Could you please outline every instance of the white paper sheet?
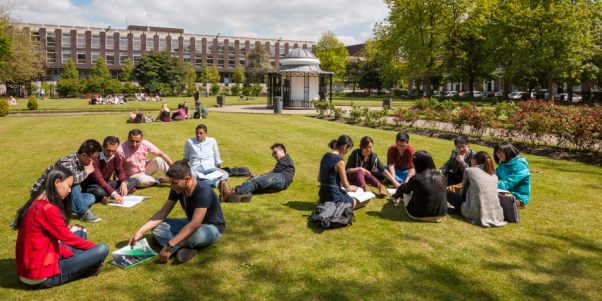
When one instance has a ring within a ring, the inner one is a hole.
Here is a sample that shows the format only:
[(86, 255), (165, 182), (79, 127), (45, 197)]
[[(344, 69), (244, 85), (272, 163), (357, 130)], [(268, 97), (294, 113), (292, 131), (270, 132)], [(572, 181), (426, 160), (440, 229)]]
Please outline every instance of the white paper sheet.
[(366, 192), (361, 188), (358, 187), (357, 191), (355, 192), (347, 192), (347, 194), (353, 198), (357, 199), (360, 203), (362, 203), (371, 199), (375, 197), (375, 194), (371, 192)]
[(124, 204), (119, 204), (115, 202), (108, 204), (111, 206), (130, 208), (140, 203), (145, 200), (150, 198), (151, 197), (137, 196), (127, 196), (123, 197), (124, 201)]
[(200, 180), (212, 180), (217, 179), (223, 175), (223, 174), (221, 171), (217, 170), (207, 174), (197, 173), (197, 179)]

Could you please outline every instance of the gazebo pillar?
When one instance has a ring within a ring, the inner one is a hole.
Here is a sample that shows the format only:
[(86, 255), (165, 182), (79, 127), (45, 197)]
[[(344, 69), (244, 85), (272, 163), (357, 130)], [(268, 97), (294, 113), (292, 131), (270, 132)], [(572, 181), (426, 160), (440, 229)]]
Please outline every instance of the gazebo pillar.
[(330, 80), (330, 85), (329, 96), (329, 100), (331, 104), (332, 102), (332, 78), (333, 78), (331, 75)]

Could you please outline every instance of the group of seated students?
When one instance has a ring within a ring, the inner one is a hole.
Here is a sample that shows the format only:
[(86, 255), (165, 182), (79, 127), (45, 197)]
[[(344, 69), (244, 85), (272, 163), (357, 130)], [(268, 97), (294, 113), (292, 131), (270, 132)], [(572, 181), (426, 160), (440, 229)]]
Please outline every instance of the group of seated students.
[(147, 94), (141, 93), (135, 93), (135, 101), (150, 101), (151, 99)]
[(122, 94), (120, 95), (115, 94), (111, 95), (111, 94), (107, 95), (107, 97), (103, 99), (102, 95), (99, 94), (98, 97), (94, 96), (92, 96), (92, 98), (90, 102), (91, 105), (108, 105), (127, 104), (127, 100), (126, 99)]
[[(448, 212), (448, 202), (455, 208), (455, 213), (461, 215), (469, 222), (485, 227), (498, 227), (506, 225), (498, 196), (498, 189), (506, 190), (516, 197), (519, 208), (525, 208), (529, 201), (531, 188), (530, 175), (526, 159), (520, 155), (518, 149), (508, 142), (500, 142), (495, 146), (493, 160), (486, 151), (476, 152), (470, 149), (469, 137), (461, 136), (457, 137), (454, 142), (456, 149), (452, 151), (450, 158), (441, 168), (437, 169), (430, 153), (424, 150), (415, 152), (409, 144), (409, 134), (400, 131), (396, 138), (396, 144), (389, 147), (387, 157), (388, 171), (373, 151), (373, 140), (367, 136), (362, 138), (359, 149), (354, 150), (345, 165), (343, 157), (350, 152), (354, 144), (349, 136), (343, 135), (328, 144), (332, 151), (325, 154), (322, 158), (318, 175), (320, 202), (345, 202), (351, 204), (355, 210), (361, 206), (357, 200), (351, 197), (346, 193), (357, 191), (356, 183), (366, 191), (370, 190), (368, 184), (379, 188), (379, 195), (386, 195), (386, 190), (377, 178), (384, 179), (383, 183), (391, 183), (397, 190), (391, 197), (396, 204), (402, 199), (408, 216), (414, 220), (430, 222), (441, 222)], [(460, 194), (451, 191), (451, 187), (461, 185)], [(495, 169), (493, 161), (499, 165)]]
[(163, 103), (162, 107), (159, 114), (155, 120), (162, 122), (179, 121), (191, 118), (190, 109), (187, 102), (178, 104), (178, 110), (170, 115), (170, 110), (168, 107), (167, 103)]
[[(272, 193), (286, 189), (292, 182), (295, 172), (293, 163), (284, 145), (277, 143), (271, 146), (272, 156), (277, 162), (275, 167), (261, 176), (255, 176), (235, 188), (227, 188), (228, 173), (221, 168), (222, 162), (216, 140), (207, 136), (207, 127), (202, 124), (195, 128), (196, 137), (186, 141), (182, 160), (173, 163), (170, 157), (143, 137), (143, 132), (135, 128), (129, 132), (127, 141), (120, 144), (118, 137), (110, 136), (105, 138), (102, 145), (94, 139), (86, 140), (77, 151), (63, 157), (49, 167), (31, 188), (29, 201), (18, 210), (13, 229), (18, 230), (16, 249), (17, 272), (22, 282), (33, 288), (45, 288), (58, 286), (79, 278), (98, 275), (110, 250), (106, 244), (97, 244), (87, 241), (86, 228), (78, 224), (68, 228), (73, 212), (83, 221), (93, 223), (101, 221), (89, 208), (97, 202), (108, 204), (112, 198), (116, 203), (123, 203), (123, 198), (140, 188), (169, 183), (170, 191), (165, 204), (143, 225), (130, 238), (128, 244), (133, 247), (149, 230), (153, 236), (148, 243), (152, 246), (161, 247), (160, 261), (165, 263), (172, 255), (180, 263), (187, 262), (198, 253), (198, 249), (218, 242), (225, 230), (226, 224), (220, 202), (249, 202), (254, 193)], [(181, 205), (186, 218), (167, 218), (178, 201)], [(148, 153), (157, 156), (148, 161)], [(219, 188), (219, 197), (211, 187)], [(165, 176), (152, 177), (159, 171)], [(114, 173), (116, 178), (110, 179)]]

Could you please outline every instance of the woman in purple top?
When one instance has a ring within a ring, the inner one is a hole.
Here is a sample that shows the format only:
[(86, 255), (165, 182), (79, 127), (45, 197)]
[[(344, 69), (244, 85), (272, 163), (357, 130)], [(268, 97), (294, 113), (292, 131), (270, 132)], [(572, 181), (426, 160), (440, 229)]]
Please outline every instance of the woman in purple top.
[(187, 115), (186, 117), (186, 112), (183, 104), (180, 103), (178, 106), (178, 110), (180, 115), (182, 118), (182, 119), (186, 119)]

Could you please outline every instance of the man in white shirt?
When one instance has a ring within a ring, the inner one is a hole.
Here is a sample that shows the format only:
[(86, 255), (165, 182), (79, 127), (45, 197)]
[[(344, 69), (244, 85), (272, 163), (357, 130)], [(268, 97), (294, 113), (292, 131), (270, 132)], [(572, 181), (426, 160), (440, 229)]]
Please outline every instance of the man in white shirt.
[(229, 176), (227, 172), (221, 169), (222, 160), (221, 160), (216, 140), (213, 138), (207, 137), (207, 127), (203, 124), (201, 124), (196, 127), (196, 137), (187, 140), (185, 145), (183, 159), (184, 162), (189, 163), (193, 177), (201, 182), (203, 182), (213, 187), (218, 187), (217, 183), (220, 181), (226, 181)]

